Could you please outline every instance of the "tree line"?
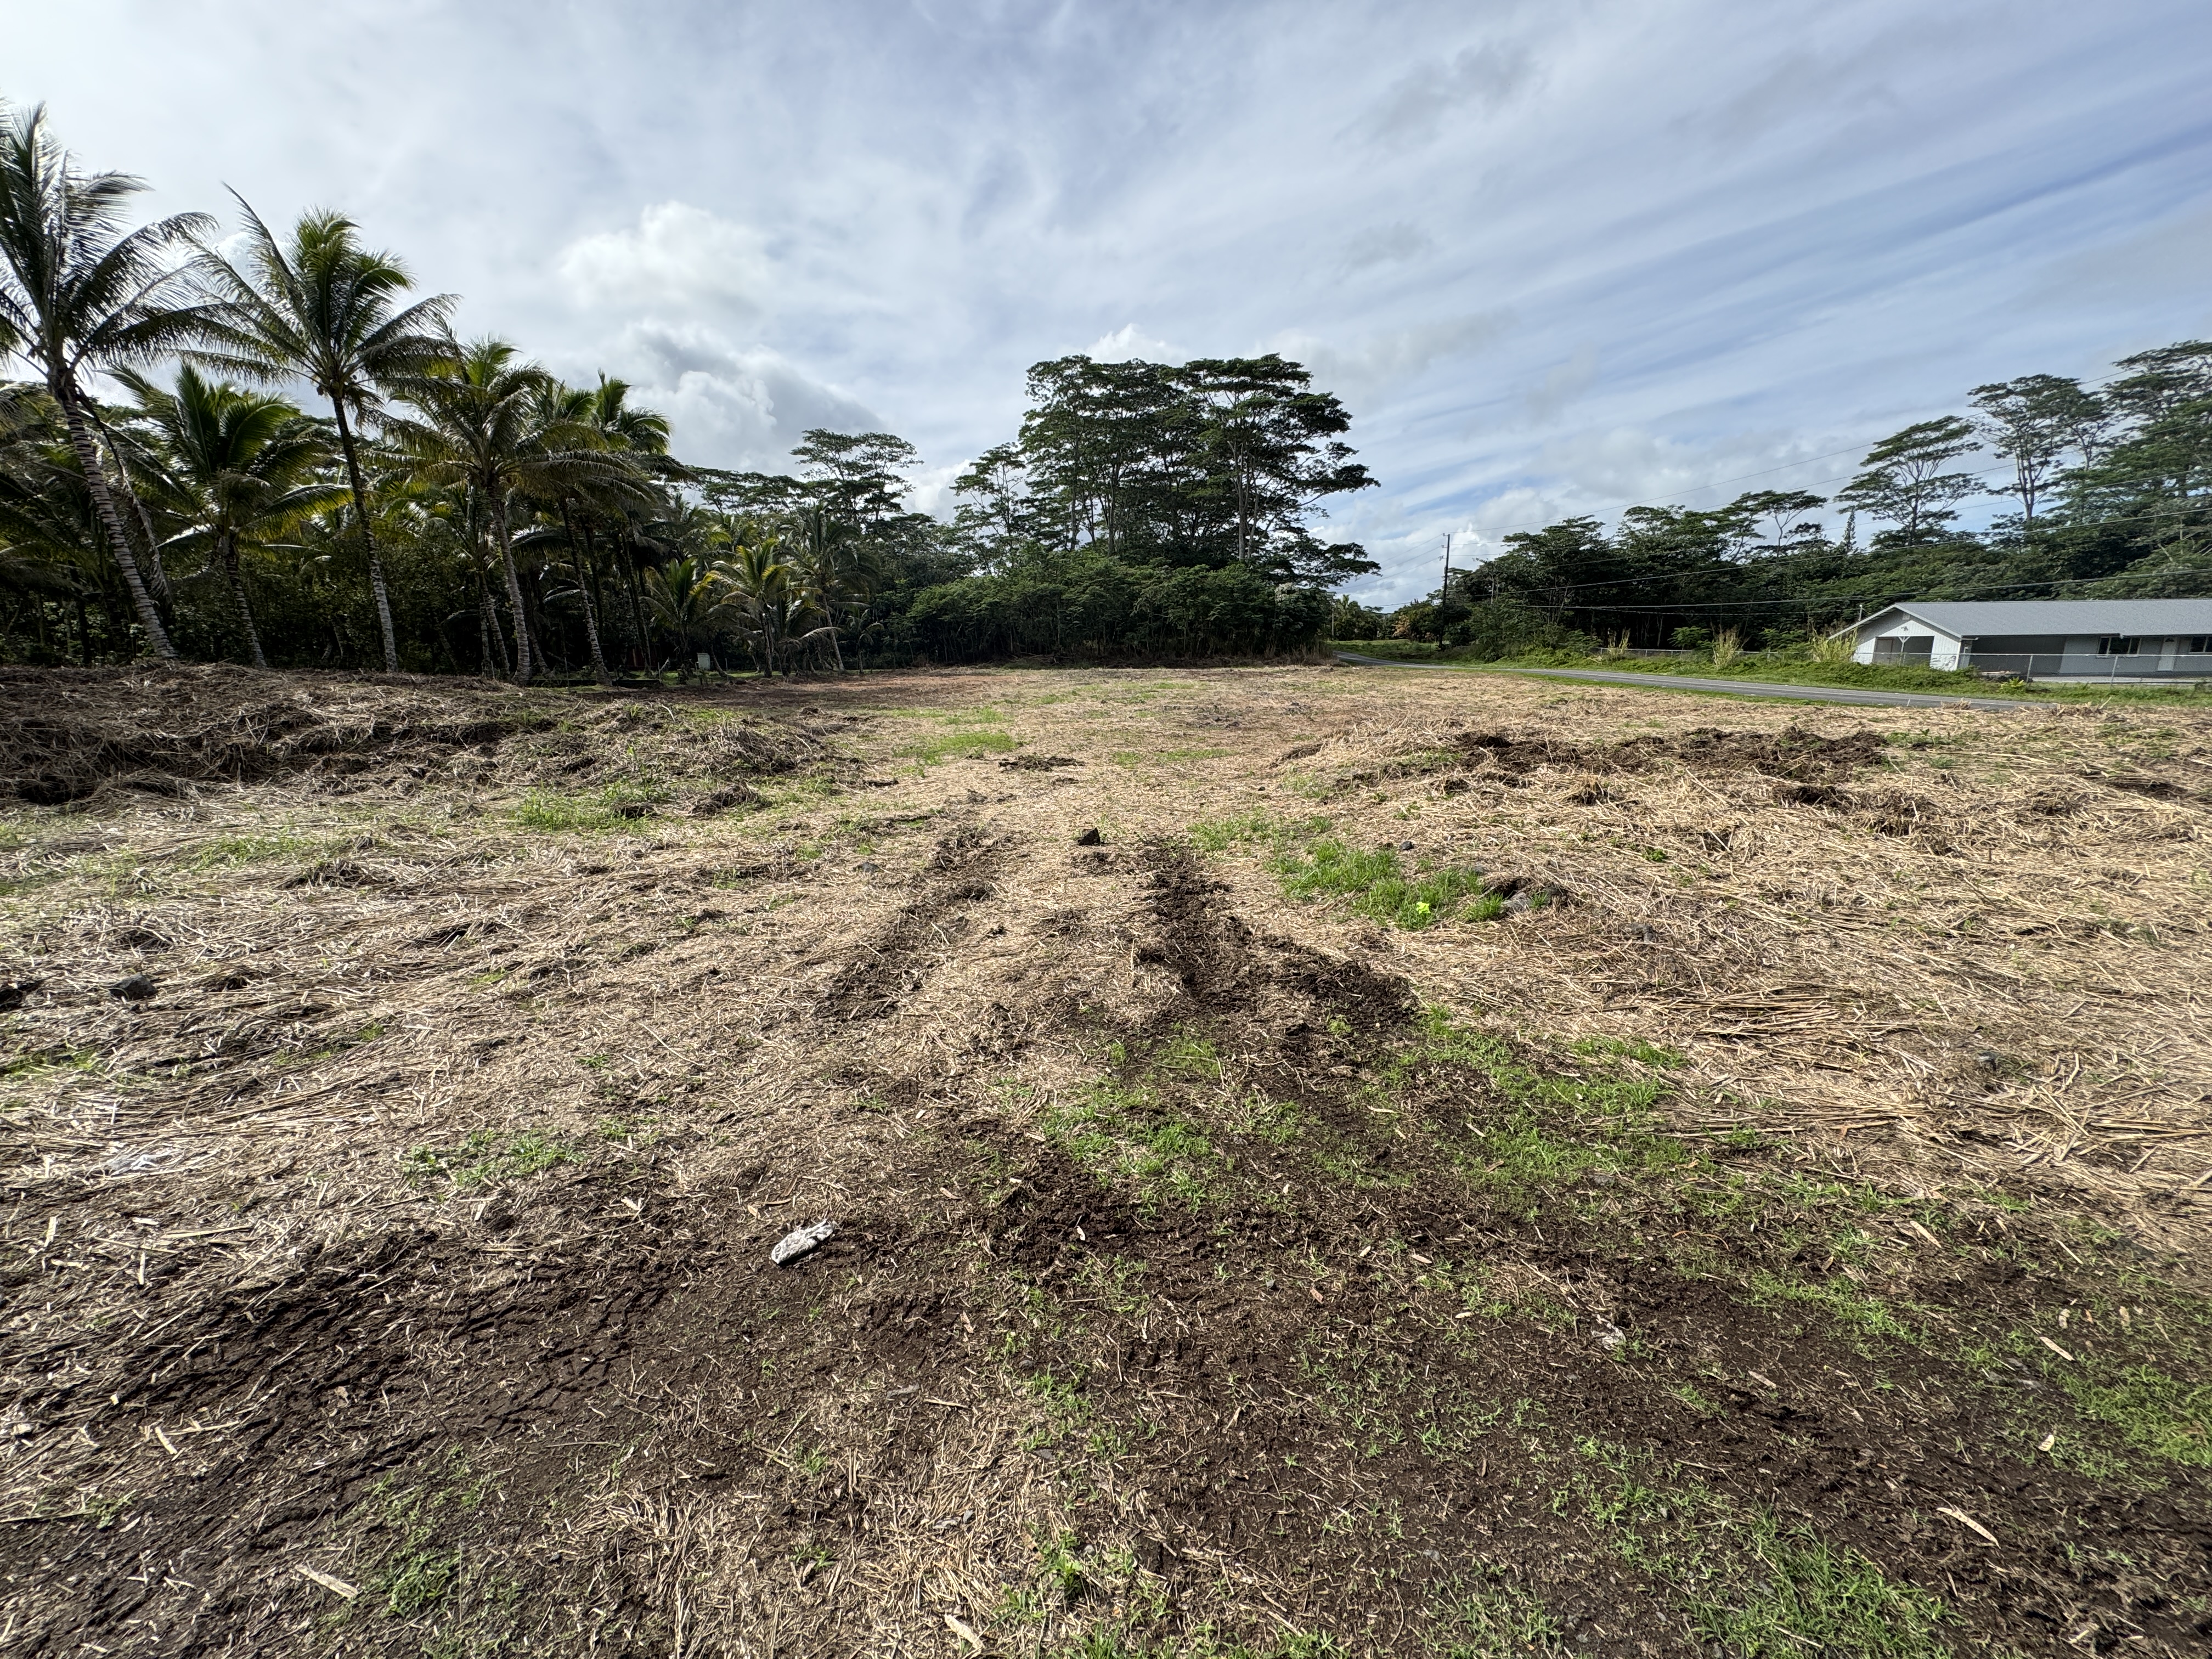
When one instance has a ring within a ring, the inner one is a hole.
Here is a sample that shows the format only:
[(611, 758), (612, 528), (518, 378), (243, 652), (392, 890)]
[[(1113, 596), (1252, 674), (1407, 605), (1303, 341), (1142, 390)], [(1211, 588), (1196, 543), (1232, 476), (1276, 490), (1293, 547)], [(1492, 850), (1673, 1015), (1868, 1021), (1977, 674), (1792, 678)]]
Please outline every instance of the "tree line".
[(568, 386), (505, 341), (458, 337), (453, 295), (418, 293), (410, 270), (341, 213), (317, 210), (272, 228), (241, 198), (234, 235), (204, 213), (129, 224), (139, 179), (82, 169), (55, 137), (44, 109), (0, 109), (0, 357), (28, 372), (0, 386), (0, 657), (89, 664), (149, 656), (536, 678), (750, 667), (763, 672), (1036, 653), (1243, 653), (1312, 648), (1328, 630), (1332, 586), (1377, 568), (1356, 545), (1322, 542), (1312, 527), (1328, 498), (1373, 483), (1341, 438), (1350, 416), (1297, 365), (1274, 356), (1165, 366), (1068, 358), (1036, 366), (1020, 432), (968, 470), (945, 520), (907, 508), (916, 451), (894, 434), (810, 430), (793, 448), (792, 473), (738, 472), (684, 462), (671, 453), (669, 423), (614, 377)]
[[(2100, 597), (2188, 598), (2212, 593), (2212, 342), (2188, 341), (2125, 357), (2101, 386), (2042, 373), (1973, 388), (1961, 413), (1917, 422), (1876, 443), (1833, 497), (1781, 489), (1748, 492), (1717, 509), (1656, 506), (1629, 507), (1613, 528), (1583, 516), (1505, 536), (1499, 553), (1449, 571), (1424, 599), (1386, 613), (1340, 598), (1330, 623), (1335, 638), (1432, 640), (1493, 659), (1545, 649), (1579, 652), (1601, 647), (1701, 648), (1723, 637), (1752, 649), (1802, 643), (1895, 600)], [(1984, 531), (1960, 529), (1960, 504), (1979, 495), (1997, 495), (2008, 505)]]

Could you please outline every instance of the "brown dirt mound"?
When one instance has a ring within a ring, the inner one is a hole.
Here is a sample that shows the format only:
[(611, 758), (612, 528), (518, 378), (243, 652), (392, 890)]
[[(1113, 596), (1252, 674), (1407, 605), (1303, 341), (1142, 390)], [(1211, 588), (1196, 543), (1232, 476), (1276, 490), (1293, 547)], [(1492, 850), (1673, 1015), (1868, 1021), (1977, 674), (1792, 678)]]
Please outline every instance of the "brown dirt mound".
[(1003, 858), (1004, 848), (970, 826), (964, 826), (939, 841), (927, 868), (924, 894), (902, 908), (836, 976), (819, 1006), (820, 1017), (833, 1020), (882, 1019), (895, 1014), (906, 994), (922, 984), (922, 971), (915, 959), (931, 940), (948, 944), (968, 935), (974, 924), (962, 909), (994, 896), (988, 875)]
[(791, 726), (727, 722), (702, 731), (668, 701), (629, 699), (592, 711), (585, 723), (593, 730), (548, 735), (573, 706), (488, 682), (404, 677), (260, 673), (222, 665), (167, 665), (107, 670), (0, 669), (0, 787), (35, 805), (82, 802), (102, 790), (178, 797), (197, 783), (331, 779), (404, 766), (416, 775), (459, 762), (483, 777), (513, 767), (526, 781), (592, 782), (611, 757), (606, 735), (662, 734), (677, 776), (784, 771), (823, 752), (817, 740)]
[(1793, 724), (1778, 733), (1732, 732), (1715, 727), (1694, 728), (1679, 734), (1642, 737), (1612, 744), (1583, 745), (1544, 735), (1523, 736), (1496, 732), (1466, 732), (1456, 740), (1472, 765), (1486, 765), (1514, 779), (1545, 766), (1605, 774), (1632, 774), (1649, 770), (1655, 762), (1672, 759), (1700, 774), (1756, 773), (1807, 785), (1846, 780), (1860, 769), (1879, 763), (1885, 739), (1880, 733), (1863, 730), (1832, 738)]

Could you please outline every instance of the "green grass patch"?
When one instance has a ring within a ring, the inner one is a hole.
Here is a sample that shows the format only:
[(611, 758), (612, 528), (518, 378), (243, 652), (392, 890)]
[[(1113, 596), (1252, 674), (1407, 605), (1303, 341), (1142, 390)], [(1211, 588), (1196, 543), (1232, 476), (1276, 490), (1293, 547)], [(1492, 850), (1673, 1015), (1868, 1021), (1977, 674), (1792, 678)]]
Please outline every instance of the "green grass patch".
[(651, 817), (655, 807), (668, 799), (668, 791), (655, 786), (617, 783), (588, 793), (570, 794), (533, 789), (511, 810), (512, 820), (523, 828), (547, 833), (598, 833), (635, 827), (640, 820)]
[(291, 858), (315, 850), (317, 843), (307, 838), (287, 833), (270, 835), (240, 834), (219, 836), (197, 848), (191, 858), (194, 866), (204, 870), (231, 867), (245, 864)]
[(1103, 1182), (1125, 1182), (1135, 1187), (1148, 1209), (1170, 1199), (1194, 1211), (1206, 1204), (1226, 1167), (1202, 1127), (1165, 1109), (1152, 1087), (1100, 1079), (1084, 1086), (1073, 1100), (1049, 1106), (1040, 1122), (1041, 1132)]
[(2072, 1398), (2081, 1415), (2116, 1429), (2131, 1446), (2164, 1460), (2195, 1468), (2212, 1468), (2212, 1383), (2189, 1383), (2148, 1364), (2136, 1364), (2109, 1376), (2057, 1366), (2050, 1372)]
[(1356, 850), (1331, 837), (1277, 855), (1275, 867), (1288, 896), (1310, 901), (1326, 898), (1346, 899), (1358, 914), (1408, 930), (1419, 930), (1449, 920), (1485, 921), (1503, 914), (1505, 901), (1485, 890), (1481, 871), (1447, 868), (1411, 874), (1402, 868), (1397, 854), (1390, 849)]
[(1782, 653), (1753, 653), (1720, 668), (1706, 657), (1656, 659), (1587, 657), (1562, 652), (1541, 652), (1510, 659), (1480, 659), (1465, 649), (1415, 641), (1336, 641), (1333, 648), (1394, 661), (1424, 661), (1475, 672), (1540, 668), (1582, 669), (1833, 689), (1863, 689), (1923, 693), (1954, 697), (1996, 697), (2057, 702), (2124, 702), (2185, 708), (2212, 706), (2212, 692), (2192, 684), (2140, 686), (1983, 681), (1972, 669), (1954, 671), (1896, 665), (1822, 664)]
[(368, 1621), (407, 1623), (416, 1629), (408, 1644), (430, 1656), (516, 1652), (523, 1598), (520, 1583), (470, 1560), (459, 1534), (482, 1505), (492, 1485), (489, 1476), (475, 1474), (464, 1454), (455, 1451), (417, 1484), (394, 1473), (378, 1482), (355, 1515), (368, 1525), (368, 1547), (378, 1552), (360, 1595), (334, 1608), (320, 1622), (334, 1633)]
[(1581, 1038), (1571, 1045), (1571, 1052), (1580, 1057), (1618, 1057), (1632, 1060), (1644, 1065), (1661, 1067), (1677, 1067), (1686, 1062), (1686, 1056), (1678, 1051), (1638, 1039), (1619, 1039), (1603, 1036)]
[(1437, 1597), (1436, 1636), (1443, 1659), (1534, 1659), (1534, 1656), (1569, 1656), (1572, 1651), (1561, 1626), (1534, 1595), (1510, 1583), (1495, 1569), (1480, 1580), (1459, 1579)]
[(528, 1178), (573, 1160), (574, 1152), (561, 1141), (535, 1131), (505, 1132), (482, 1129), (471, 1133), (459, 1148), (444, 1152), (427, 1146), (410, 1149), (402, 1162), (410, 1179), (418, 1182), (444, 1180), (455, 1190), (466, 1190), (488, 1184)]
[(1874, 1562), (1856, 1551), (1832, 1546), (1810, 1528), (1716, 1494), (1694, 1480), (1675, 1480), (1638, 1454), (1586, 1439), (1575, 1449), (1596, 1467), (1576, 1474), (1553, 1500), (1555, 1511), (1577, 1516), (1621, 1556), (1672, 1589), (1698, 1640), (1747, 1659), (1775, 1659), (1810, 1653), (1841, 1659), (1947, 1659), (1952, 1649), (1941, 1638), (1948, 1612), (1940, 1599), (1888, 1578)]
[(1753, 1304), (1770, 1307), (1792, 1303), (1818, 1307), (1839, 1326), (1862, 1340), (1874, 1338), (1916, 1345), (1921, 1338), (1918, 1331), (1899, 1318), (1888, 1304), (1857, 1288), (1831, 1283), (1818, 1283), (1790, 1279), (1764, 1270), (1753, 1270), (1748, 1283)]
[(1198, 850), (1212, 853), (1224, 852), (1242, 844), (1275, 841), (1279, 833), (1276, 821), (1267, 813), (1257, 811), (1217, 820), (1201, 820), (1193, 823), (1188, 832), (1190, 841)]
[(900, 751), (920, 763), (925, 767), (953, 759), (981, 757), (987, 755), (1012, 752), (1018, 746), (1017, 740), (1004, 730), (980, 729), (933, 734)]
[[(1277, 819), (1257, 811), (1193, 823), (1187, 832), (1194, 848), (1217, 854), (1249, 844), (1273, 845), (1273, 867), (1288, 896), (1308, 901), (1346, 901), (1356, 913), (1402, 928), (1418, 931), (1450, 920), (1484, 921), (1504, 913), (1508, 901), (1486, 889), (1482, 871), (1467, 868), (1406, 869), (1395, 848), (1358, 849), (1328, 834), (1331, 822), (1326, 817)], [(1532, 908), (1546, 902), (1538, 893), (1530, 899)]]

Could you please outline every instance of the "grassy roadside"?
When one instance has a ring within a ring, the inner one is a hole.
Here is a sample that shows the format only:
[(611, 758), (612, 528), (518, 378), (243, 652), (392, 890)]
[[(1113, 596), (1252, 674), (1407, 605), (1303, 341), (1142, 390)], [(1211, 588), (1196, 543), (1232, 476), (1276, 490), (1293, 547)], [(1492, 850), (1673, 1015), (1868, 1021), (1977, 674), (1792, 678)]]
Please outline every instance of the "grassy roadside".
[(1723, 668), (1705, 659), (1610, 659), (1549, 652), (1492, 660), (1478, 659), (1456, 648), (1403, 641), (1333, 641), (1330, 648), (1396, 661), (1417, 662), (1473, 670), (1581, 669), (1844, 690), (1869, 690), (1965, 697), (1996, 697), (2057, 703), (2149, 703), (2163, 707), (2212, 708), (2212, 690), (2197, 686), (2094, 685), (1990, 682), (1980, 679), (1972, 672), (1855, 664), (1829, 665), (1749, 656)]

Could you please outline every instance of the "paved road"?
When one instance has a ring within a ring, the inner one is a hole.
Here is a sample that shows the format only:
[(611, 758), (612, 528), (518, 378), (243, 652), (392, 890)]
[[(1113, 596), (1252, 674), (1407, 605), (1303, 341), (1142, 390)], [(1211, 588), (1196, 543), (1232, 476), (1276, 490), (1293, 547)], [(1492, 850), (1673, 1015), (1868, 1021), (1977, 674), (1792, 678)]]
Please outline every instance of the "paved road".
[[(1734, 696), (1884, 707), (1916, 708), (1971, 707), (1996, 712), (2057, 707), (2051, 702), (2012, 698), (1956, 696), (1860, 688), (1820, 687), (1594, 669), (1551, 669), (1510, 667), (1474, 670), (1663, 690), (1715, 692)], [(1468, 666), (1379, 658), (1341, 651), (1335, 653), (1340, 661), (1358, 665), (1437, 669), (1467, 673)]]

